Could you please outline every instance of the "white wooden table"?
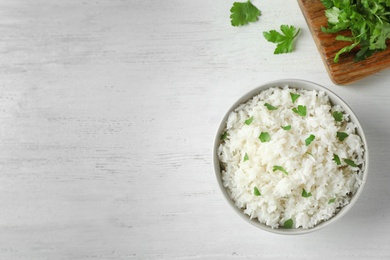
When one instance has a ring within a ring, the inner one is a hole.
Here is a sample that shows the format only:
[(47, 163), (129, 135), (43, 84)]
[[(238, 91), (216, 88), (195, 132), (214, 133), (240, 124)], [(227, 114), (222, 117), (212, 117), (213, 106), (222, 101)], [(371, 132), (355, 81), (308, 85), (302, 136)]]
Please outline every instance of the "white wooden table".
[[(296, 1), (252, 1), (263, 13), (258, 22), (239, 28), (231, 27), (229, 16), (233, 1), (147, 0), (0, 0), (0, 216), (0, 259), (278, 259), (390, 259), (390, 173), (390, 91), (388, 70), (347, 86), (335, 86), (330, 80)], [(326, 86), (344, 99), (356, 113), (364, 127), (370, 151), (370, 172), (364, 192), (355, 206), (343, 219), (315, 233), (298, 236), (281, 236), (259, 230), (245, 222), (229, 207), (218, 188), (212, 165), (212, 146), (217, 127), (225, 112), (238, 97), (262, 83), (280, 78), (296, 78), (310, 80)], [(279, 28), (280, 24), (290, 24), (302, 29), (292, 54), (273, 55), (274, 45), (263, 39), (262, 32)]]

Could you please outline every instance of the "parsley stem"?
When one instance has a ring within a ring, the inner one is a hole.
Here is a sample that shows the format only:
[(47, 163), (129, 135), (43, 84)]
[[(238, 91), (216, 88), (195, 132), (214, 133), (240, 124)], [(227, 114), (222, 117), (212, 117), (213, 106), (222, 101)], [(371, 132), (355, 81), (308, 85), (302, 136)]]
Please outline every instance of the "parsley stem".
[(301, 29), (299, 27), (296, 33), (293, 37), (294, 38), (298, 35)]

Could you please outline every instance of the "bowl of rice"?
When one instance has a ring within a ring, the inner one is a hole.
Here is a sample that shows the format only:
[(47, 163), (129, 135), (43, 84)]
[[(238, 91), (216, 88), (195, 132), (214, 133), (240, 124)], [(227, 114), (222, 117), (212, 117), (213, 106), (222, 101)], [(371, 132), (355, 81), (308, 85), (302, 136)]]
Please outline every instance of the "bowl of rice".
[(367, 142), (362, 128), (357, 118), (349, 106), (338, 96), (324, 87), (308, 81), (291, 79), (270, 82), (254, 89), (243, 96), (232, 105), (222, 120), (215, 138), (213, 154), (214, 168), (219, 185), (224, 196), (235, 211), (248, 222), (264, 230), (281, 234), (300, 234), (315, 231), (336, 221), (346, 214), (357, 200), (361, 193), (367, 177), (368, 163)]

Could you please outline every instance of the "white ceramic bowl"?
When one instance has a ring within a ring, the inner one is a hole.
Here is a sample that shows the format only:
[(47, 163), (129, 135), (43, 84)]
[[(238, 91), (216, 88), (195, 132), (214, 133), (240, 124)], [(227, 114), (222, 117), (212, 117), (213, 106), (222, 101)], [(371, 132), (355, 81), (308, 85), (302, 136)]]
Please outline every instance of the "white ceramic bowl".
[[(244, 219), (255, 226), (262, 229), (273, 233), (284, 234), (301, 234), (315, 231), (324, 227), (338, 220), (346, 214), (353, 206), (362, 192), (364, 184), (366, 181), (369, 162), (367, 143), (363, 130), (357, 118), (349, 106), (338, 96), (326, 88), (315, 83), (303, 80), (293, 79), (285, 79), (281, 80), (278, 80), (267, 83), (260, 86), (247, 93), (236, 101), (227, 112), (223, 118), (218, 128), (214, 143), (213, 154), (213, 163), (215, 172), (219, 186), (224, 196), (233, 209)], [(312, 228), (307, 229), (299, 228), (288, 229), (282, 228), (273, 229), (266, 225), (261, 223), (256, 219), (252, 219), (247, 215), (242, 210), (235, 206), (234, 202), (230, 197), (226, 188), (223, 186), (221, 174), (221, 167), (217, 152), (221, 142), (220, 137), (226, 126), (226, 122), (229, 114), (239, 105), (246, 102), (254, 96), (269, 88), (279, 86), (284, 86), (287, 85), (293, 88), (311, 90), (324, 91), (328, 96), (332, 105), (340, 105), (349, 116), (351, 121), (355, 123), (357, 127), (357, 134), (361, 137), (364, 147), (364, 158), (365, 162), (362, 177), (363, 182), (351, 199), (350, 203), (343, 207), (336, 215), (329, 219), (318, 224)]]

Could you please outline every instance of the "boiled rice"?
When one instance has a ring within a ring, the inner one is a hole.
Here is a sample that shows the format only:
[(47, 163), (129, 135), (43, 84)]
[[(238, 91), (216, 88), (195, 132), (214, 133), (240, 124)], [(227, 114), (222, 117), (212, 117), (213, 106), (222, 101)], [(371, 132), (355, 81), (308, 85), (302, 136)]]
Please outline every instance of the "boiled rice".
[[(292, 219), (294, 228), (310, 228), (334, 216), (341, 208), (349, 203), (351, 199), (351, 195), (355, 193), (361, 184), (362, 169), (364, 165), (363, 155), (364, 151), (362, 140), (356, 133), (356, 127), (340, 105), (332, 106), (327, 95), (322, 91), (297, 89), (287, 86), (270, 88), (255, 96), (244, 104), (239, 105), (228, 117), (225, 130), (227, 137), (221, 143), (218, 149), (218, 154), (222, 167), (222, 181), (235, 205), (252, 218), (273, 228), (282, 227), (287, 220)], [(298, 105), (306, 106), (307, 116), (301, 116), (293, 111)], [(270, 142), (260, 142), (259, 137), (261, 132), (268, 132), (271, 138)], [(343, 122), (336, 122), (332, 114), (335, 111), (343, 112)], [(336, 137), (336, 132), (344, 132), (349, 135), (343, 142)], [(351, 160), (360, 167), (353, 167), (345, 163), (344, 158)], [(315, 135), (314, 140), (307, 146), (305, 141), (310, 135)], [(300, 94), (299, 98), (293, 103), (290, 93)], [(288, 174), (278, 170), (274, 171), (273, 166), (282, 166)], [(334, 154), (338, 155), (341, 161), (341, 165), (337, 165), (334, 159)], [(276, 111), (267, 109), (266, 103), (276, 107)], [(253, 116), (253, 120), (249, 125), (245, 124), (245, 120)], [(303, 189), (312, 196), (302, 197)], [(259, 196), (254, 195), (255, 186), (260, 191)], [(291, 130), (285, 130), (280, 127), (291, 125)]]

